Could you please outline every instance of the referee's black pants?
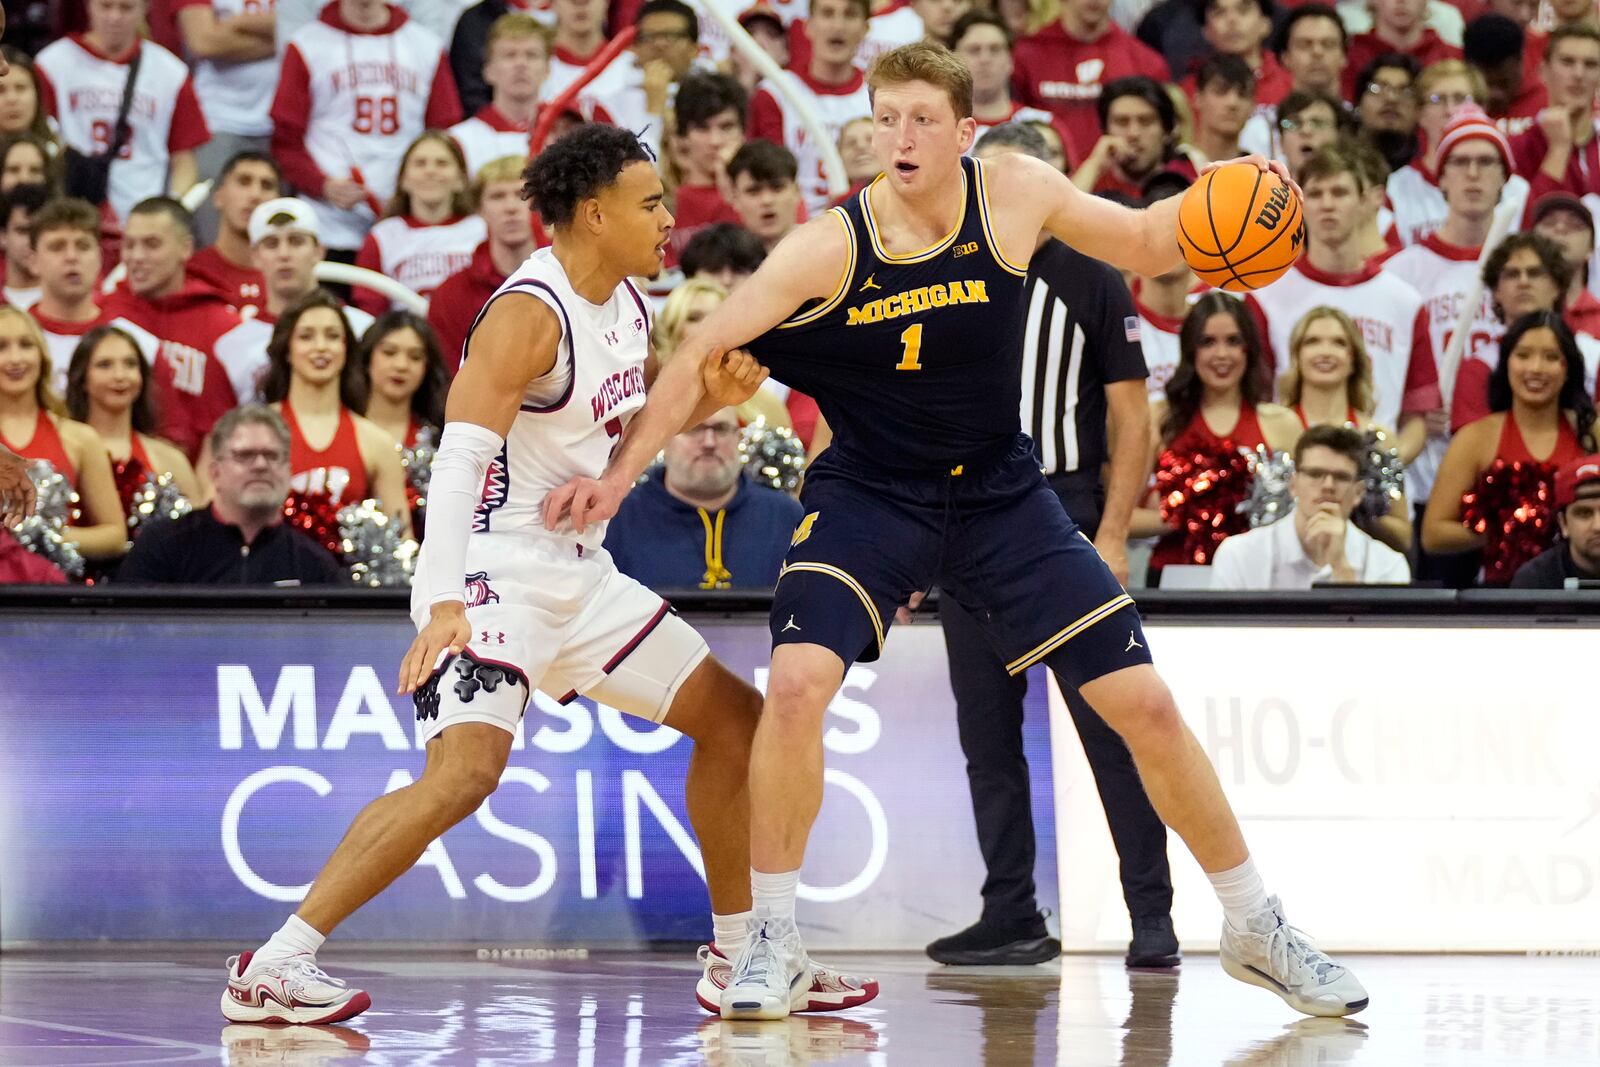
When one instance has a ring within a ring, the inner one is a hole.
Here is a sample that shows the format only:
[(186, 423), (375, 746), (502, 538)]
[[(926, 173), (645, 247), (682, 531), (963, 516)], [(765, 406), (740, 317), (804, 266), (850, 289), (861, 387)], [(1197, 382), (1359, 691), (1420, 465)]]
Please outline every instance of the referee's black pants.
[[(946, 596), (938, 607), (947, 645), (950, 676), (956, 703), (960, 742), (965, 756), (978, 838), (987, 871), (982, 891), (985, 917), (1002, 925), (1030, 920), (1038, 911), (1034, 878), (1036, 843), (1031, 810), (1030, 779), (1023, 744), (1024, 700), (1028, 686), (1026, 675), (1009, 676), (1003, 660), (972, 615)], [(1167, 854), (1166, 829), (1151, 805), (1125, 743), (1070, 685), (1057, 677), (1096, 781), (1118, 856), (1125, 901), (1133, 921), (1169, 916), (1173, 893)], [(1050, 483), (1075, 523), (1092, 539), (1098, 527), (1102, 493), (1096, 477), (1076, 474), (1051, 477)]]

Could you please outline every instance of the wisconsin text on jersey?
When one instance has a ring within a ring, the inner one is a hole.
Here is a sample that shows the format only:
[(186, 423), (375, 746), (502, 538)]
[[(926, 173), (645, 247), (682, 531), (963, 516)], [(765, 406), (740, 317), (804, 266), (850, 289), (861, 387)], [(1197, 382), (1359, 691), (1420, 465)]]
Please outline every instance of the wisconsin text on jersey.
[(393, 87), (399, 91), (409, 93), (418, 93), (420, 82), (416, 71), (391, 62), (366, 61), (350, 63), (330, 73), (334, 91), (376, 85)]
[(948, 305), (990, 302), (985, 281), (957, 281), (938, 283), (920, 287), (874, 300), (847, 309), (847, 326), (868, 324)]
[(641, 394), (646, 390), (642, 367), (634, 366), (622, 371), (615, 372), (601, 382), (591, 400), (592, 413), (595, 421), (601, 421), (611, 408), (626, 398)]

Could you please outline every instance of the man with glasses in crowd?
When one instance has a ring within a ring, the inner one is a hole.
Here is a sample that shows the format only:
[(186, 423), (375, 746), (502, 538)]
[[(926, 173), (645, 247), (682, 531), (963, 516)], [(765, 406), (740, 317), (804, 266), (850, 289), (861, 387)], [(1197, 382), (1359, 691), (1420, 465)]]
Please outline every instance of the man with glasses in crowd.
[(290, 479), (290, 434), (281, 417), (265, 405), (248, 405), (230, 410), (220, 418), (211, 432), (212, 460), (208, 474), (215, 490), (210, 506), (144, 530), (118, 571), (118, 583), (136, 583), (294, 586), (339, 583), (344, 577), (335, 558), (310, 538), (282, 523)]
[(1360, 584), (1405, 584), (1411, 579), (1405, 557), (1364, 533), (1349, 519), (1365, 490), (1359, 474), (1366, 447), (1363, 435), (1350, 427), (1323, 425), (1310, 428), (1297, 443), (1294, 456), (1295, 471), (1290, 490), (1295, 505), (1291, 514), (1270, 525), (1228, 538), (1218, 548), (1211, 568), (1212, 590), (1306, 590), (1319, 583)]

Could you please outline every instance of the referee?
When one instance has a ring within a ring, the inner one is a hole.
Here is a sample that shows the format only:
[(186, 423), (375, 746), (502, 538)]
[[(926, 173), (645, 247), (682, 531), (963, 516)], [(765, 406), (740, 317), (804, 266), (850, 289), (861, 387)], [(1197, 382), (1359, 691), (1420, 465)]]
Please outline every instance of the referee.
[[(1037, 442), (1044, 472), (1074, 523), (1089, 537), (1120, 580), (1127, 581), (1126, 540), (1131, 513), (1146, 478), (1149, 431), (1145, 367), (1134, 304), (1117, 270), (1045, 237), (1031, 260), (1025, 292), (1022, 426)], [(968, 929), (932, 942), (926, 952), (937, 962), (955, 965), (1010, 965), (1040, 963), (1058, 956), (1061, 944), (1048, 934), (1034, 894), (1035, 839), (1022, 731), (1027, 678), (1012, 676), (972, 615), (947, 596), (939, 605), (980, 847), (987, 868), (981, 919)], [(1172, 967), (1180, 961), (1170, 916), (1172, 894), (1165, 828), (1145, 793), (1128, 749), (1120, 738), (1064, 680), (1061, 685), (1098, 787), (1120, 860), (1120, 876), (1135, 935), (1126, 960), (1129, 966)], [(979, 159), (1017, 150), (1044, 160), (1048, 146), (1033, 128), (1013, 122), (985, 133), (974, 152)], [(1114, 428), (1114, 451), (1107, 455), (1107, 408)], [(1101, 466), (1109, 461), (1109, 487), (1101, 485)]]

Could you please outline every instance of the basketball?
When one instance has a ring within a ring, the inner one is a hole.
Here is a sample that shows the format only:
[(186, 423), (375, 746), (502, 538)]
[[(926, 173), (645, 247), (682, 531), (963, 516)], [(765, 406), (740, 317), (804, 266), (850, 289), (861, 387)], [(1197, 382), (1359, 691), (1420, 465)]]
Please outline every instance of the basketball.
[(1179, 212), (1178, 238), (1183, 257), (1199, 279), (1209, 285), (1237, 293), (1261, 289), (1282, 276), (1299, 256), (1305, 244), (1303, 205), (1294, 188), (1279, 176), (1248, 163), (1233, 163), (1206, 173), (1184, 193)]

